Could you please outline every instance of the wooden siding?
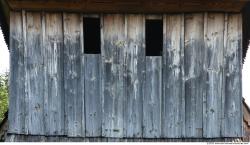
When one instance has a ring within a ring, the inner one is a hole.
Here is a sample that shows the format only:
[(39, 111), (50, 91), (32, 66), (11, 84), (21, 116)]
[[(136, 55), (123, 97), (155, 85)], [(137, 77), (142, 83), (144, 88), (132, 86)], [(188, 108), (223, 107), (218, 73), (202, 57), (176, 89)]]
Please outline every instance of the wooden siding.
[(148, 15), (136, 14), (105, 14), (98, 16), (101, 20), (101, 54), (84, 54), (84, 45), (83, 15), (79, 13), (57, 13), (16, 11), (11, 13), (11, 26), (10, 49), (11, 54), (9, 132), (14, 134), (79, 137), (135, 138), (203, 138), (242, 137), (241, 72), (241, 14), (221, 13), (204, 13), (170, 14), (159, 15), (159, 18), (163, 18), (163, 56), (145, 56), (145, 19), (149, 18)]
[[(224, 23), (225, 23), (223, 14), (206, 14), (204, 17), (204, 38), (205, 46), (204, 46), (206, 54), (205, 59), (206, 57), (205, 66), (205, 73), (207, 81), (206, 88), (206, 95), (203, 99), (203, 118), (204, 136), (209, 137), (213, 137), (220, 136), (222, 127), (221, 125), (222, 107), (221, 109), (222, 103), (222, 94), (224, 90), (223, 85), (223, 68), (224, 40), (224, 27), (225, 29)], [(213, 128), (209, 127), (213, 125)]]
[(223, 142), (227, 142), (242, 143), (242, 139), (240, 138), (122, 138), (96, 137), (75, 137), (55, 136), (49, 136), (25, 135), (11, 134), (7, 134), (7, 136), (5, 140), (7, 142), (148, 142), (146, 143), (153, 142), (199, 142)]
[(164, 34), (163, 57), (163, 82), (162, 80), (163, 86), (163, 95), (162, 102), (163, 100), (162, 121), (163, 121), (162, 132), (163, 137), (179, 138), (185, 136), (185, 94), (184, 71), (184, 15), (177, 14), (175, 15), (165, 15), (163, 19), (164, 20), (163, 27)]

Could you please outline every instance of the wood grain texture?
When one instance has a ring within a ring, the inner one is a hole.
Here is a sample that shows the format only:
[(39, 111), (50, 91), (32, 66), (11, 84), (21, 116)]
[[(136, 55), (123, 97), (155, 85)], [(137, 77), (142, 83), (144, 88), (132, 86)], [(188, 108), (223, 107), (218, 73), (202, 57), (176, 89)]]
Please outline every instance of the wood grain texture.
[(25, 95), (23, 82), (25, 81), (24, 70), (24, 46), (23, 33), (22, 12), (11, 12), (10, 15), (10, 21), (12, 22), (10, 26), (10, 64), (9, 85), (10, 83), (9, 92), (9, 113), (8, 117), (9, 123), (9, 127), (8, 132), (13, 133), (18, 133), (23, 134), (27, 133), (25, 125), (25, 114), (26, 116), (25, 107), (26, 107), (25, 102)]
[(84, 54), (83, 23), (83, 14), (74, 13), (30, 12), (23, 11), (21, 12), (11, 12), (10, 43), (10, 87), (9, 134), (44, 135), (43, 139), (49, 136), (54, 136), (47, 140), (57, 140), (60, 136), (69, 137), (74, 137), (76, 141), (86, 137), (85, 141), (129, 141), (133, 140), (142, 141), (160, 140), (163, 138), (169, 140), (193, 138), (198, 140), (202, 138), (239, 137), (243, 136), (242, 127), (242, 119), (241, 60), (242, 22), (240, 13), (196, 13), (180, 14), (163, 14), (163, 43), (163, 56), (145, 58), (145, 19), (148, 15), (134, 14), (104, 14), (100, 16), (101, 22), (101, 54)]
[(160, 56), (147, 56), (146, 59), (146, 76), (145, 81), (146, 79), (145, 86), (145, 93), (143, 101), (143, 137), (146, 138), (160, 138), (162, 129), (161, 123), (162, 119), (161, 113), (162, 105), (162, 57)]
[(204, 41), (205, 45), (206, 61), (205, 65), (206, 69), (206, 95), (203, 101), (203, 136), (209, 138), (217, 137), (221, 135), (221, 128), (222, 112), (221, 114), (222, 106), (221, 108), (222, 100), (222, 92), (224, 91), (223, 82), (223, 68), (224, 42), (223, 44), (224, 38), (224, 14), (220, 13), (209, 13), (205, 15), (204, 20)]
[(185, 44), (184, 55), (185, 87), (185, 133), (185, 137), (203, 137), (203, 126), (202, 122), (203, 118), (203, 96), (206, 95), (205, 88), (204, 66), (204, 62), (205, 54), (203, 48), (204, 48), (203, 44), (203, 31), (204, 33), (203, 26), (203, 13), (198, 13), (194, 14), (185, 14)]
[(44, 100), (44, 69), (43, 65), (44, 63), (44, 59), (42, 39), (42, 20), (41, 13), (35, 13), (31, 12), (33, 13), (26, 13), (26, 18), (27, 22), (26, 26), (27, 38), (26, 44), (27, 46), (25, 58), (26, 67), (25, 74), (25, 80), (27, 84), (26, 86), (25, 84), (25, 92), (27, 96), (28, 102), (27, 106), (29, 110), (25, 113), (28, 113), (28, 132), (29, 134), (38, 135), (43, 135), (44, 133), (44, 115), (44, 104), (43, 106)]
[(126, 26), (127, 42), (127, 46), (124, 51), (124, 80), (124, 89), (125, 93), (124, 104), (124, 121), (123, 125), (124, 129), (124, 137), (142, 137), (142, 105), (143, 97), (145, 89), (144, 90), (145, 78), (145, 61), (144, 28), (145, 28), (144, 17), (141, 15), (126, 15)]
[(125, 34), (125, 19), (124, 15), (117, 14), (111, 15), (103, 15), (102, 42), (101, 54), (102, 52), (102, 68), (103, 74), (102, 72), (103, 80), (102, 78), (103, 92), (103, 114), (102, 135), (105, 137), (123, 137), (123, 128), (124, 116), (123, 118), (124, 94), (125, 92), (123, 88), (124, 83), (123, 70), (124, 51), (125, 47), (125, 41), (126, 43), (124, 32)]
[(242, 116), (242, 89), (241, 78), (242, 58), (241, 60), (242, 54), (242, 21), (241, 14), (228, 14), (228, 18), (227, 39), (226, 44), (224, 52), (225, 66), (224, 65), (225, 73), (224, 71), (225, 87), (225, 97), (223, 103), (225, 103), (224, 106), (224, 127), (223, 136), (228, 137), (240, 137), (243, 135)]
[(156, 13), (179, 12), (202, 12), (206, 11), (233, 12), (239, 12), (241, 10), (248, 0), (214, 0), (210, 1), (198, 0), (156, 0), (158, 1), (150, 0), (94, 0), (96, 1), (90, 0), (81, 0), (67, 1), (49, 0), (51, 1), (43, 0), (38, 0), (34, 1), (28, 0), (7, 0), (8, 4), (11, 9), (24, 9), (35, 10), (70, 11), (74, 11), (92, 13), (98, 12), (111, 13)]
[(83, 41), (82, 36), (81, 37), (83, 30), (82, 19), (80, 14), (68, 13), (63, 13), (64, 31), (64, 84), (65, 106), (65, 118), (66, 116), (65, 130), (67, 135), (76, 137), (79, 136), (85, 136), (85, 131), (84, 104), (84, 66), (84, 61), (82, 41)]
[(102, 105), (101, 84), (101, 55), (99, 54), (85, 54), (85, 81), (85, 105), (86, 111), (85, 115), (86, 123), (86, 136), (91, 137), (98, 137), (102, 136)]
[(163, 21), (164, 27), (164, 31), (163, 62), (163, 97), (162, 101), (163, 107), (162, 114), (163, 112), (162, 121), (162, 129), (163, 127), (162, 133), (163, 137), (176, 138), (185, 137), (185, 89), (183, 77), (184, 77), (184, 15), (178, 14), (174, 15), (165, 15)]
[(74, 137), (56, 136), (38, 136), (24, 135), (12, 134), (8, 134), (6, 140), (6, 142), (238, 142), (242, 141), (241, 138), (221, 138), (223, 137), (217, 138), (174, 138), (176, 139), (168, 138), (113, 138), (93, 137), (81, 137), (83, 138), (78, 137)]
[(45, 111), (44, 113), (45, 129), (46, 135), (64, 135), (64, 105), (63, 82), (63, 36), (62, 13), (47, 13), (43, 15), (44, 39), (43, 41), (44, 45), (44, 67), (45, 75), (44, 82), (45, 80), (44, 97), (44, 107)]

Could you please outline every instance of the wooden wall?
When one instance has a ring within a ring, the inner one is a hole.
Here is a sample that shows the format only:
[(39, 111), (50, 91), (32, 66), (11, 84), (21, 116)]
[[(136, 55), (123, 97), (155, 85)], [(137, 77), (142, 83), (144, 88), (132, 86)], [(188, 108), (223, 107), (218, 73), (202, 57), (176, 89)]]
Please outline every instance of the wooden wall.
[(146, 15), (134, 14), (106, 14), (100, 15), (101, 23), (101, 54), (84, 54), (84, 47), (83, 13), (56, 13), (16, 11), (11, 13), (10, 22), (10, 41), (11, 61), (10, 88), (9, 133), (31, 135), (62, 135), (70, 137), (104, 137), (127, 138), (201, 138), (242, 137), (242, 122), (241, 55), (242, 25), (240, 13), (206, 13), (166, 14), (162, 15), (163, 23), (163, 56), (145, 56), (145, 23)]

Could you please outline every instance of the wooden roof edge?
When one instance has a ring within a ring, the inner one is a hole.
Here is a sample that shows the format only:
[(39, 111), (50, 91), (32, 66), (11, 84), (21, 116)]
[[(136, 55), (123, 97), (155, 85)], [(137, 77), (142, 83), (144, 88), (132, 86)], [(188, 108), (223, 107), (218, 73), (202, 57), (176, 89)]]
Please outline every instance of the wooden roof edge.
[(0, 0), (0, 26), (2, 30), (6, 44), (8, 45), (9, 41), (9, 26), (10, 10), (9, 6), (6, 0)]
[(177, 12), (198, 12), (205, 11), (228, 12), (240, 12), (244, 6), (249, 0), (136, 0), (132, 1), (122, 0), (97, 0), (93, 1), (89, 0), (70, 0), (72, 1), (64, 0), (59, 1), (57, 0), (38, 0), (34, 1), (30, 0), (6, 0), (6, 1), (12, 10), (18, 10), (23, 9), (30, 10), (65, 11), (93, 12), (108, 12), (106, 13), (115, 12), (120, 12), (151, 13)]

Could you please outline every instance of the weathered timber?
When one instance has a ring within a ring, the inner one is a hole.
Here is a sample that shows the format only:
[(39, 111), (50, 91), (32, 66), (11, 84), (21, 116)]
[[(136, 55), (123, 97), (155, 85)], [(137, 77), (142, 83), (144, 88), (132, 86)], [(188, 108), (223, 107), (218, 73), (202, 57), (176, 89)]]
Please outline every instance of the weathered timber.
[(43, 39), (44, 47), (44, 67), (45, 75), (44, 82), (45, 80), (44, 97), (44, 111), (45, 133), (47, 135), (64, 135), (64, 100), (63, 87), (64, 89), (63, 82), (63, 32), (62, 17), (62, 13), (47, 13), (43, 15), (43, 23), (42, 21), (44, 32), (43, 30), (44, 35)]
[(64, 83), (65, 109), (65, 133), (69, 136), (85, 136), (85, 129), (84, 102), (84, 62), (82, 36), (81, 36), (83, 31), (82, 18), (80, 14), (68, 13), (63, 13), (64, 31), (64, 58), (63, 56), (64, 62)]
[(164, 26), (164, 30), (163, 61), (163, 96), (162, 101), (163, 107), (162, 114), (163, 112), (162, 119), (162, 136), (170, 138), (179, 138), (185, 136), (185, 92), (184, 79), (183, 81), (184, 75), (184, 19), (184, 15), (178, 14), (173, 15), (165, 15), (163, 21)]
[(44, 114), (44, 66), (44, 57), (42, 39), (42, 17), (41, 13), (34, 13), (28, 12), (30, 13), (26, 13), (26, 21), (27, 19), (26, 27), (27, 37), (25, 53), (24, 61), (25, 65), (25, 94), (27, 98), (26, 107), (28, 107), (27, 118), (28, 116), (28, 132), (29, 134), (38, 135), (43, 135), (44, 133), (44, 120), (43, 122)]
[[(43, 141), (50, 141), (62, 140), (67, 141), (67, 137), (75, 141), (173, 141), (193, 139), (198, 141), (205, 138), (229, 138), (242, 136), (241, 79), (241, 26), (241, 15), (237, 13), (208, 13), (169, 14), (157, 15), (129, 14), (115, 14), (87, 15), (78, 13), (30, 12), (24, 11), (20, 12), (11, 12), (11, 18), (10, 49), (11, 53), (9, 134), (43, 135)], [(151, 57), (145, 55), (145, 19), (163, 19), (163, 56)], [(84, 54), (83, 17), (101, 17), (101, 54)], [(40, 140), (40, 137), (34, 136), (35, 140)], [(33, 139), (27, 136), (22, 139)]]
[(124, 112), (123, 107), (124, 97), (124, 93), (123, 84), (124, 86), (123, 68), (124, 52), (126, 39), (125, 41), (125, 19), (124, 15), (116, 14), (110, 15), (112, 14), (108, 14), (103, 16), (102, 36), (102, 46), (101, 50), (102, 56), (102, 72), (103, 80), (102, 78), (103, 92), (102, 91), (103, 99), (103, 112), (102, 135), (105, 137), (123, 137), (123, 124), (124, 120), (123, 113)]
[(11, 22), (12, 22), (10, 26), (10, 58), (10, 71), (9, 80), (10, 84), (9, 93), (9, 128), (8, 132), (12, 133), (28, 133), (25, 129), (25, 114), (26, 116), (25, 107), (26, 107), (25, 100), (24, 84), (25, 80), (24, 72), (24, 47), (23, 32), (22, 13), (20, 12), (11, 12), (10, 17)]
[(223, 82), (223, 63), (224, 37), (223, 33), (224, 29), (224, 13), (206, 13), (204, 17), (204, 39), (206, 58), (205, 66), (206, 80), (206, 94), (203, 101), (203, 136), (209, 138), (217, 137), (221, 135), (222, 107), (221, 108), (222, 100), (222, 91), (224, 91)]
[(223, 123), (224, 127), (223, 134), (224, 137), (240, 137), (243, 135), (242, 104), (242, 91), (241, 76), (242, 62), (241, 64), (242, 58), (242, 48), (241, 50), (242, 44), (242, 21), (241, 14), (228, 14), (228, 21), (227, 25), (228, 25), (226, 36), (227, 36), (227, 39), (224, 50), (224, 59), (225, 63), (224, 69), (225, 69), (224, 73), (225, 85), (225, 95), (223, 103), (225, 103), (224, 106), (224, 116), (225, 118)]
[(146, 76), (145, 81), (146, 79), (145, 86), (145, 94), (143, 100), (143, 138), (159, 138), (161, 137), (162, 125), (161, 127), (162, 115), (161, 117), (162, 107), (162, 56), (147, 56), (146, 59)]
[(124, 131), (124, 137), (142, 137), (142, 104), (144, 92), (145, 76), (145, 58), (144, 35), (144, 19), (143, 15), (126, 15), (126, 30), (125, 34), (127, 34), (126, 39), (127, 42), (126, 45), (127, 46), (124, 51), (124, 89), (125, 93), (124, 100), (124, 121), (123, 125)]
[(85, 91), (86, 89), (85, 93), (85, 107), (86, 131), (86, 136), (89, 137), (98, 137), (102, 136), (102, 105), (101, 84), (101, 55), (99, 54), (85, 54)]
[(233, 142), (238, 143), (236, 142), (241, 142), (241, 138), (196, 138), (113, 138), (95, 137), (85, 137), (79, 138), (81, 137), (75, 137), (55, 136), (38, 136), (26, 135), (8, 134), (7, 137), (6, 142)]
[(248, 0), (189, 0), (156, 0), (158, 1), (152, 0), (94, 0), (96, 1), (90, 0), (78, 0), (68, 1), (62, 0), (64, 1), (53, 0), (47, 1), (49, 0), (38, 0), (34, 1), (28, 0), (6, 0), (11, 9), (14, 10), (21, 9), (36, 10), (69, 11), (78, 11), (92, 13), (96, 12), (115, 13), (136, 13), (134, 12), (141, 13), (156, 13), (179, 12), (198, 12), (205, 11), (236, 12), (240, 12), (242, 8)]
[(204, 59), (205, 55), (203, 48), (203, 26), (203, 13), (197, 13), (195, 14), (189, 14), (185, 15), (185, 41), (184, 56), (185, 86), (185, 133), (185, 137), (203, 137), (203, 128), (202, 122), (203, 118), (202, 113), (203, 115), (203, 95), (205, 95), (205, 91), (204, 66)]

